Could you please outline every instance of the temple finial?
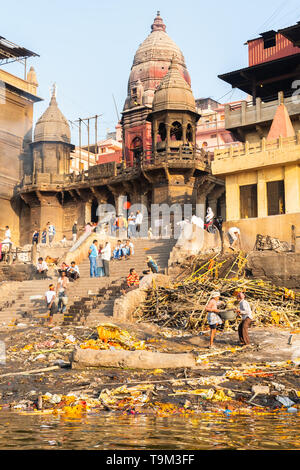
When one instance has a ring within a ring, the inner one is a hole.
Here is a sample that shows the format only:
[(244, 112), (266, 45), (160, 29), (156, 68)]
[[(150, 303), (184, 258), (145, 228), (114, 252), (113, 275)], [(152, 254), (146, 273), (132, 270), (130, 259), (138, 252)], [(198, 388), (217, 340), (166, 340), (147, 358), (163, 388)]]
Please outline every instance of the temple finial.
[(166, 31), (166, 27), (163, 21), (163, 20), (160, 15), (160, 11), (157, 11), (157, 15), (155, 18), (153, 23), (151, 27), (152, 32), (155, 31)]

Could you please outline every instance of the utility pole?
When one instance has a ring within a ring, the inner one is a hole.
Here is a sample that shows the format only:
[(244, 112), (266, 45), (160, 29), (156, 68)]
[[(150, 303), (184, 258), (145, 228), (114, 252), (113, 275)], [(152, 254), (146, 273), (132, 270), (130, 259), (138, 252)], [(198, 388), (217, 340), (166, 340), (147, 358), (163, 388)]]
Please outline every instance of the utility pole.
[(88, 143), (88, 168), (90, 168), (90, 120), (95, 120), (95, 155), (97, 151), (97, 142), (98, 136), (97, 138), (98, 132), (97, 133), (98, 125), (98, 118), (102, 116), (102, 114), (98, 115), (92, 116), (85, 118), (78, 118), (78, 120), (74, 121), (79, 123), (78, 127), (79, 129), (79, 158), (81, 163), (82, 157), (81, 149), (82, 147), (82, 126), (81, 128), (82, 123), (86, 125), (87, 129)]

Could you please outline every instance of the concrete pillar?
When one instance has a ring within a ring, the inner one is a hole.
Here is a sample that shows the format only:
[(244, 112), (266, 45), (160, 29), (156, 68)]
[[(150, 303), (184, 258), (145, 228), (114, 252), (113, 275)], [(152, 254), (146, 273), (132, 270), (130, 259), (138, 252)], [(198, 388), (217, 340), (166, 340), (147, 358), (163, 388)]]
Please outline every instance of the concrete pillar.
[(85, 219), (84, 223), (86, 224), (90, 222), (91, 222), (91, 213), (92, 203), (93, 202), (89, 201), (85, 203), (85, 214), (84, 219)]
[(242, 123), (242, 125), (246, 124), (246, 115), (247, 105), (246, 101), (242, 101), (241, 106), (241, 111), (242, 115), (241, 117)]
[(156, 155), (157, 144), (158, 128), (158, 124), (156, 119), (154, 119), (153, 124), (153, 139), (152, 148)]
[(267, 185), (265, 179), (264, 171), (262, 170), (257, 172), (257, 206), (258, 216), (259, 218), (268, 216), (268, 212), (267, 193)]
[(259, 96), (256, 100), (256, 119), (257, 121), (261, 121), (261, 107), (262, 101), (260, 97)]
[(171, 136), (170, 137), (171, 124), (167, 122), (166, 123), (166, 152), (168, 152), (169, 151)]
[(201, 218), (204, 221), (206, 213), (206, 194), (199, 194), (201, 195), (197, 195), (196, 204), (196, 216)]
[(286, 213), (296, 213), (300, 212), (300, 165), (291, 165), (284, 168), (284, 174), (285, 198)]
[(234, 175), (230, 175), (226, 177), (226, 221), (236, 220), (240, 220), (240, 194), (239, 185), (237, 181), (237, 177)]

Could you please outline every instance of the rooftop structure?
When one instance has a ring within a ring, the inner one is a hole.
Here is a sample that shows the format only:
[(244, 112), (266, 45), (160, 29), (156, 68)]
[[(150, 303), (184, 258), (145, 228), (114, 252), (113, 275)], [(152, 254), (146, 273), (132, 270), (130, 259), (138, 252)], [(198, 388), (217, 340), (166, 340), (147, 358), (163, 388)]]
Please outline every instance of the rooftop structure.
[(250, 62), (249, 67), (220, 76), (229, 83), (252, 95), (252, 99), (243, 101), (237, 105), (225, 105), (225, 126), (243, 141), (240, 145), (222, 149), (216, 149), (212, 166), (212, 173), (216, 176), (224, 178), (226, 187), (226, 227), (235, 226), (240, 228), (243, 241), (243, 249), (253, 250), (257, 234), (267, 235), (290, 242), (292, 233), (292, 226), (299, 227), (300, 205), (300, 100), (293, 92), (293, 81), (298, 77), (300, 58), (299, 38), (300, 32), (300, 24), (281, 30), (277, 33), (269, 32), (263, 33), (260, 38), (248, 42), (250, 54), (249, 58)]
[(300, 60), (300, 46), (299, 42), (300, 32), (300, 21), (296, 25), (277, 31), (270, 31), (261, 34), (259, 38), (247, 41), (249, 57), (249, 63), (248, 67), (220, 75), (218, 76), (226, 82), (252, 96), (254, 105), (258, 97), (265, 101), (271, 101), (269, 100), (281, 90), (286, 97), (291, 95), (293, 90), (292, 84), (298, 77), (299, 73), (297, 68)]

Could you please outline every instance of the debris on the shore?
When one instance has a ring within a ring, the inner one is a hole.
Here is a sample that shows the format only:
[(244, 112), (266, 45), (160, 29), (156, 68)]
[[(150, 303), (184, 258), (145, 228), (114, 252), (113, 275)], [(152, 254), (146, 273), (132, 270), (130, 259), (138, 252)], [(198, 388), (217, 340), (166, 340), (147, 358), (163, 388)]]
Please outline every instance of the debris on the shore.
[(108, 350), (108, 349), (112, 350), (116, 349), (127, 350), (141, 350), (148, 349), (144, 341), (139, 341), (131, 334), (127, 331), (123, 330), (119, 327), (115, 325), (110, 323), (105, 323), (107, 324), (102, 324), (97, 327), (98, 338), (96, 339), (92, 338), (79, 345), (81, 349)]
[[(174, 328), (181, 330), (200, 330), (206, 325), (206, 316), (205, 307), (213, 291), (220, 291), (225, 311), (234, 311), (238, 306), (236, 295), (239, 292), (245, 292), (254, 312), (255, 325), (276, 325), (294, 327), (300, 324), (300, 293), (283, 287), (274, 286), (271, 282), (247, 278), (245, 269), (247, 259), (241, 254), (219, 259), (217, 256), (198, 266), (197, 257), (185, 271), (185, 277), (168, 287), (162, 287), (154, 286), (147, 291), (147, 297), (144, 303), (136, 309), (134, 314), (138, 322), (151, 322), (163, 327)], [(230, 324), (236, 328), (237, 323), (236, 319)]]

